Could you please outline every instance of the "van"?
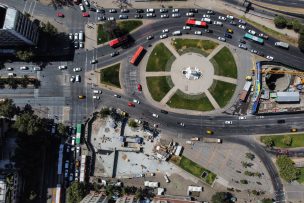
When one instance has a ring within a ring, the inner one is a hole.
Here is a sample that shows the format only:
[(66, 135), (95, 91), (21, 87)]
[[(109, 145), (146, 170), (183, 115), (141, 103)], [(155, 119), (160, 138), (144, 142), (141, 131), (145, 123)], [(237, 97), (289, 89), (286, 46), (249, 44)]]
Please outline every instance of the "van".
[(8, 73), (9, 78), (10, 77), (13, 77), (17, 75), (14, 73)]
[(79, 41), (82, 42), (84, 41), (84, 34), (82, 30), (81, 32), (80, 30), (79, 34), (78, 38), (79, 36)]
[(181, 35), (182, 34), (181, 31), (177, 30), (179, 31), (175, 31), (171, 34), (174, 36)]
[(76, 82), (80, 82), (80, 75), (76, 75)]

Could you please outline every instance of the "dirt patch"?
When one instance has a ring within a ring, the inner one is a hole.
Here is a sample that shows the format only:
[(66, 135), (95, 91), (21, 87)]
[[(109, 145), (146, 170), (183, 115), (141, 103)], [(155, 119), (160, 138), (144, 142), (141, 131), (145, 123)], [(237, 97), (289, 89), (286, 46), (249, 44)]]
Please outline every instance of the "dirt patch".
[(106, 125), (106, 121), (103, 119), (97, 118), (92, 125), (92, 129), (93, 135), (97, 135), (99, 131), (99, 130), (101, 127)]

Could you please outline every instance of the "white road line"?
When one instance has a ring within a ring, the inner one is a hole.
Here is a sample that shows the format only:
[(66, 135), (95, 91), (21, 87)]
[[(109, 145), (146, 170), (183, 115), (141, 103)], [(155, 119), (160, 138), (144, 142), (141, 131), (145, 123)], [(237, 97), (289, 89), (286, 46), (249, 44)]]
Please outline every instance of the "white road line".
[(31, 10), (33, 2), (31, 0), (27, 13), (31, 14)]
[(34, 11), (36, 6), (37, 1), (35, 0), (34, 3), (34, 5), (32, 9), (32, 15), (31, 13), (32, 17), (34, 15)]
[(26, 10), (26, 8), (28, 1), (25, 1), (24, 7), (22, 13), (24, 14)]

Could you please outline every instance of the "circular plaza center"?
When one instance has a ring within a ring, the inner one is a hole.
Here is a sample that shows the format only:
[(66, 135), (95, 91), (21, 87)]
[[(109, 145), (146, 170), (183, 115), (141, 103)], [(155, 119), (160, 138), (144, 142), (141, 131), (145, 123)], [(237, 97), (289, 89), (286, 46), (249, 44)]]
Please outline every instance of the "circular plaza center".
[(206, 91), (213, 83), (214, 71), (213, 65), (211, 63), (207, 58), (200, 54), (196, 53), (185, 53), (179, 57), (172, 63), (171, 70), (171, 77), (172, 81), (176, 87), (185, 93), (189, 94), (194, 95), (200, 94)]

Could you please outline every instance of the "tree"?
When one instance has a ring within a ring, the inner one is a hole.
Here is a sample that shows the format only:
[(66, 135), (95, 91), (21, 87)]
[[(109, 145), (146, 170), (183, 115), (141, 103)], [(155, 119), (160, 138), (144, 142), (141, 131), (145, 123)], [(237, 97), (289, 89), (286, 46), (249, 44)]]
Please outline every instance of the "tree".
[(289, 135), (285, 135), (282, 140), (285, 145), (290, 146), (292, 142), (292, 137)]
[(99, 113), (99, 116), (102, 118), (104, 118), (110, 115), (111, 112), (110, 112), (109, 108), (102, 108)]
[(2, 102), (0, 102), (0, 116), (4, 116), (3, 117), (11, 119), (12, 118), (18, 113), (18, 109), (11, 99), (7, 99)]
[(244, 162), (242, 161), (241, 163), (244, 168), (251, 167), (253, 164), (252, 163)]
[(274, 23), (276, 27), (282, 29), (286, 27), (287, 23), (286, 17), (285, 19), (283, 16), (278, 16), (274, 18)]
[(241, 182), (239, 183), (244, 184), (248, 184), (248, 181), (243, 179), (239, 181)]
[(34, 53), (31, 51), (23, 50), (18, 51), (16, 52), (16, 56), (19, 60), (26, 61), (27, 61), (27, 62), (32, 60), (34, 56)]
[(54, 26), (48, 21), (45, 25), (45, 23), (41, 22), (41, 30), (46, 33), (52, 36), (57, 34), (58, 32), (57, 28)]
[(17, 129), (17, 131), (23, 134), (32, 135), (39, 133), (37, 132), (41, 132), (45, 131), (45, 129), (42, 121), (38, 116), (28, 112), (26, 112), (18, 116), (14, 124), (13, 123), (13, 127)]
[(251, 153), (247, 152), (249, 153), (246, 153), (246, 158), (251, 159), (249, 160), (253, 160), (255, 157), (255, 155)]
[(212, 203), (229, 203), (231, 202), (230, 197), (231, 199), (231, 195), (230, 193), (222, 192), (219, 192), (215, 193), (212, 197)]
[(298, 41), (298, 46), (301, 51), (304, 52), (304, 29), (302, 30), (301, 31)]
[(130, 127), (134, 128), (138, 127), (138, 123), (133, 119), (129, 119), (128, 124)]
[(303, 26), (298, 20), (292, 20), (292, 26), (295, 32), (299, 32)]
[(63, 124), (64, 123), (59, 123), (58, 126), (58, 131), (61, 136), (65, 137), (66, 136), (68, 131), (68, 127)]
[(274, 145), (274, 141), (273, 141), (272, 137), (266, 136), (268, 137), (264, 137), (262, 140), (263, 143), (268, 147), (272, 147)]
[(253, 176), (254, 174), (254, 173), (249, 171), (245, 171), (244, 174), (248, 176)]
[(74, 182), (73, 182), (67, 190), (67, 202), (70, 203), (77, 203), (81, 201), (85, 196), (87, 192), (86, 189), (85, 185), (82, 183), (80, 183), (76, 181)]
[(263, 199), (262, 202), (263, 203), (273, 203), (273, 200), (268, 198), (267, 199)]
[(298, 170), (294, 165), (294, 162), (288, 157), (286, 155), (282, 155), (277, 158), (276, 163), (278, 165), (279, 169), (280, 176), (285, 180), (289, 182), (290, 182), (297, 179), (300, 174), (299, 168)]

